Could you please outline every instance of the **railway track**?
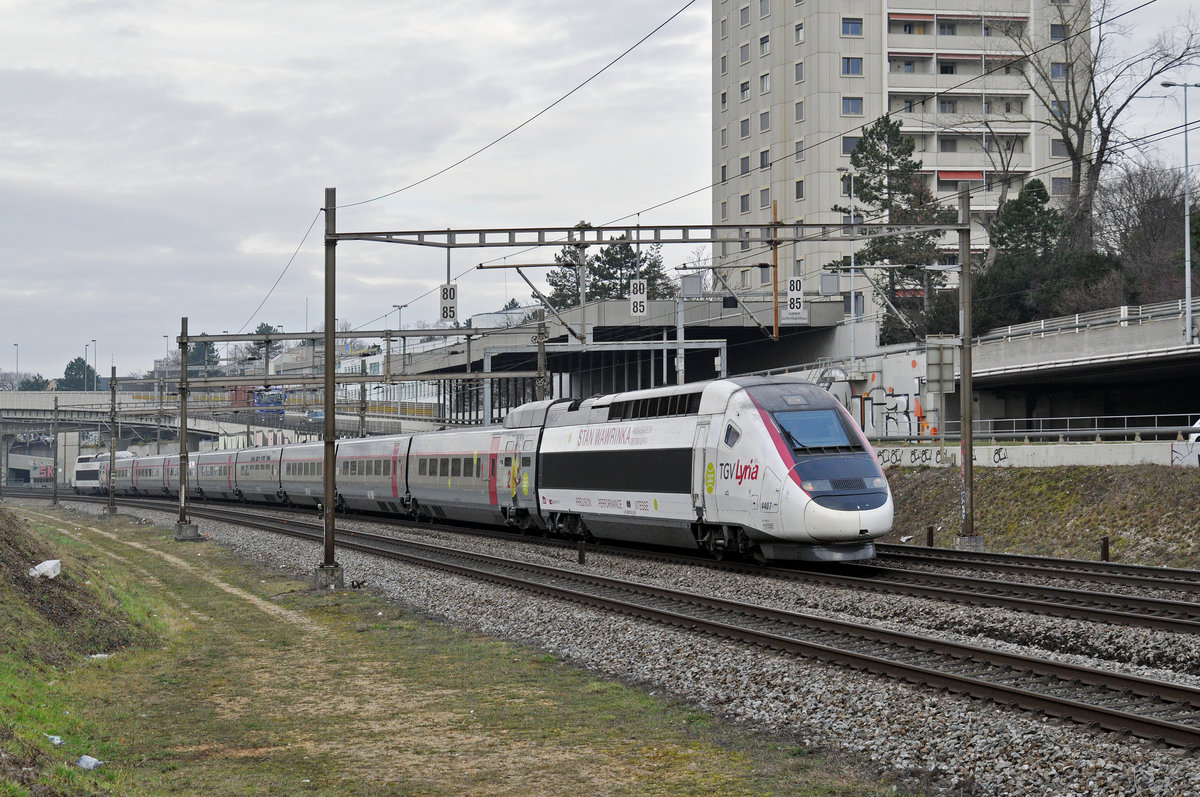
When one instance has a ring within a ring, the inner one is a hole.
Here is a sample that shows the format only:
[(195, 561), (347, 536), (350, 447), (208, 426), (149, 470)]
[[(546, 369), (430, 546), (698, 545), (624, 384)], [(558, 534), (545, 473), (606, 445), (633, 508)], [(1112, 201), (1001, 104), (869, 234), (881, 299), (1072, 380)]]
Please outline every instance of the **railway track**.
[[(549, 596), (794, 655), (817, 659), (1021, 708), (1187, 748), (1200, 748), (1200, 689), (1103, 670), (1006, 653), (997, 650), (702, 595), (694, 593), (410, 541), (375, 533), (344, 529), (338, 532), (338, 546)], [(321, 524), (249, 515), (243, 511), (205, 506), (191, 510), (198, 517), (248, 526), (317, 542), (324, 536)], [(121, 503), (161, 510), (161, 501), (125, 501)]]
[(965, 568), (1030, 576), (1110, 584), (1123, 587), (1135, 587), (1200, 594), (1200, 571), (1119, 563), (1056, 558), (1015, 554), (961, 551), (952, 549), (883, 544), (876, 544), (877, 561)]
[[(913, 549), (902, 546), (885, 546), (884, 560), (943, 563), (968, 567), (979, 561), (980, 567), (1012, 574), (1023, 574), (1089, 580), (1097, 573), (1104, 583), (1114, 587), (1167, 589), (1197, 596), (1197, 602), (1112, 592), (962, 576), (939, 572), (873, 565), (843, 565), (825, 569), (798, 569), (794, 567), (770, 567), (734, 561), (718, 562), (705, 557), (625, 547), (589, 545), (588, 550), (624, 557), (634, 556), (755, 575), (764, 575), (809, 584), (944, 601), (1185, 634), (1200, 634), (1200, 571), (1174, 570), (1157, 579), (1159, 569), (1127, 565), (1114, 565), (1002, 554), (975, 554), (937, 549)], [(510, 532), (435, 525), (423, 527), (508, 540), (517, 539)], [(523, 543), (574, 549), (578, 543), (556, 539), (523, 537)], [(121, 498), (120, 504), (163, 510), (162, 500)], [(357, 521), (409, 527), (414, 524), (357, 516)], [(190, 503), (190, 512), (199, 515), (211, 505)], [(28, 491), (23, 497), (45, 497), (37, 491)], [(71, 500), (106, 500), (72, 495)]]

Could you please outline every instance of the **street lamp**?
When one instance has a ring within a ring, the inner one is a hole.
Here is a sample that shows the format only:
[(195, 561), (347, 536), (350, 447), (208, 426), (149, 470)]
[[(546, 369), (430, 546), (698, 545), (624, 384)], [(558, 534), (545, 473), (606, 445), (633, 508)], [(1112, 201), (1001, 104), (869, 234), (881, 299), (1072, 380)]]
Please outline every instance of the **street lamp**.
[(1188, 87), (1200, 87), (1200, 83), (1179, 83), (1171, 81), (1164, 81), (1160, 84), (1166, 88), (1179, 87), (1183, 89), (1184, 134), (1184, 181), (1185, 215), (1184, 236), (1185, 258), (1185, 341), (1189, 346), (1193, 341), (1192, 310), (1191, 253), (1190, 205), (1190, 183), (1189, 168), (1187, 91)]
[(81, 376), (82, 384), (81, 389), (85, 392), (87, 387), (86, 372), (88, 361), (88, 356), (90, 344), (85, 342), (84, 368)]
[[(857, 309), (855, 291), (855, 248), (852, 240), (850, 255), (850, 310), (851, 314), (850, 327), (850, 369), (853, 373), (855, 366), (855, 337)], [(856, 173), (849, 167), (838, 167), (836, 171), (846, 173), (849, 178), (850, 217), (851, 233), (852, 239), (856, 236), (854, 197), (854, 180)]]
[(93, 366), (93, 392), (98, 391), (98, 372), (97, 368), (98, 350), (96, 339), (92, 339), (91, 342), (92, 346)]
[(19, 343), (13, 343), (15, 351), (15, 360), (16, 358), (15, 368), (14, 389), (19, 390), (20, 381), (19, 370)]
[[(397, 309), (398, 313), (398, 330), (403, 331), (402, 318), (402, 310), (409, 305), (407, 303), (400, 305), (394, 304), (393, 308)], [(402, 339), (402, 368), (404, 367), (406, 354), (406, 335)]]

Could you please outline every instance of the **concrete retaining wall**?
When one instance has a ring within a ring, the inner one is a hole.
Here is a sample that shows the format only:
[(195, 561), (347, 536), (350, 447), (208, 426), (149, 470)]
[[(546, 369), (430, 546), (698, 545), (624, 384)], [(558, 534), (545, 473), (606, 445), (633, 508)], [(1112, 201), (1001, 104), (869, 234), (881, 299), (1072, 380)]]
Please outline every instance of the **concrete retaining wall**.
[[(1151, 464), (1184, 467), (1200, 467), (1200, 442), (1093, 442), (1042, 444), (976, 444), (973, 448), (974, 467), (1028, 467), (1101, 466)], [(877, 458), (884, 467), (960, 467), (959, 447), (930, 445), (907, 445), (903, 446), (880, 446), (875, 448)]]

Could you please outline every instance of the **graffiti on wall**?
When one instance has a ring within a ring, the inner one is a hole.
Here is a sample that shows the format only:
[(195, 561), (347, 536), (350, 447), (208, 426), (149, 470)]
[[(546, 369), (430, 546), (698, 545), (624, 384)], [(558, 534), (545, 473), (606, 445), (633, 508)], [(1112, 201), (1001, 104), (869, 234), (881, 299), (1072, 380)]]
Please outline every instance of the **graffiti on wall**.
[(1189, 442), (1176, 442), (1171, 444), (1171, 466), (1187, 466), (1196, 467), (1200, 466), (1200, 442), (1187, 441)]
[(866, 392), (852, 395), (847, 408), (860, 423), (868, 436), (912, 436), (936, 434), (938, 429), (927, 418), (918, 395), (910, 393), (898, 393), (893, 388), (873, 387)]

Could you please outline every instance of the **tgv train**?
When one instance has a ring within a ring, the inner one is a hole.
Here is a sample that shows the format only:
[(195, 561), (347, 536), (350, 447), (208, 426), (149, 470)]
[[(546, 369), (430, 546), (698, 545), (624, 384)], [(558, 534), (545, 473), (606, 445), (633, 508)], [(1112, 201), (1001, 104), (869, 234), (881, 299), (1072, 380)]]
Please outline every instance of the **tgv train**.
[[(500, 426), (413, 433), (337, 441), (335, 451), (336, 508), (511, 527), (573, 538), (636, 542), (707, 551), (713, 555), (744, 554), (763, 560), (857, 560), (874, 556), (873, 540), (892, 529), (893, 503), (889, 487), (870, 445), (844, 408), (827, 391), (792, 376), (723, 379), (595, 397), (532, 402), (514, 409)], [(323, 442), (198, 453), (189, 457), (189, 492), (201, 498), (315, 506), (323, 499)], [(117, 461), (112, 480), (114, 493), (127, 495), (179, 495), (179, 457), (151, 456)], [(108, 461), (101, 460), (100, 482), (107, 484)]]

